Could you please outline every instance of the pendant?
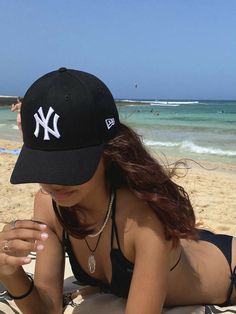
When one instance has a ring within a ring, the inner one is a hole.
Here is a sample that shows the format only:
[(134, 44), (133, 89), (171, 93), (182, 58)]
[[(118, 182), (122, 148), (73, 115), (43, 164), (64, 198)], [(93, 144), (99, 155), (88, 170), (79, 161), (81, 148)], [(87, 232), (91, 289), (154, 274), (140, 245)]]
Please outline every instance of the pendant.
[(96, 262), (95, 258), (93, 254), (91, 254), (88, 258), (88, 268), (90, 273), (94, 273), (96, 268)]

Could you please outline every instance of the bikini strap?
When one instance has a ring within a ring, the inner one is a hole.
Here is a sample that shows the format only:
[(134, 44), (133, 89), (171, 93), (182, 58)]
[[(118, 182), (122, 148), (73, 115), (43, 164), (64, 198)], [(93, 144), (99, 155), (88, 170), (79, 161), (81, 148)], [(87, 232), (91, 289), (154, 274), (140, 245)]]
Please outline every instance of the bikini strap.
[(65, 242), (69, 240), (68, 238), (68, 234), (64, 228), (62, 230), (62, 241)]
[(232, 258), (232, 245), (233, 237), (231, 237), (231, 241), (228, 241), (230, 245), (228, 245), (227, 255), (225, 254), (229, 264), (231, 274), (230, 275), (230, 285), (227, 292), (227, 297), (226, 301), (222, 304), (219, 306), (228, 306), (232, 305), (231, 298), (233, 291), (234, 286), (236, 289), (236, 265), (232, 270), (232, 264), (231, 266)]
[(233, 270), (231, 265), (232, 261), (232, 245), (233, 237), (231, 237), (231, 241), (227, 241), (230, 242), (230, 247), (228, 247), (227, 254), (226, 258), (227, 258), (230, 268), (231, 275), (230, 276), (230, 285), (227, 292), (227, 299), (225, 303), (228, 305), (232, 305), (231, 300), (230, 301), (233, 292), (233, 288), (236, 287), (236, 265)]
[(236, 265), (233, 270), (233, 271), (231, 270), (230, 280), (230, 285), (227, 292), (227, 297), (226, 301), (222, 304), (219, 305), (221, 306), (228, 306), (232, 305), (231, 298), (233, 291), (234, 286), (236, 289)]
[(181, 259), (182, 253), (182, 247), (180, 253), (180, 254), (178, 259), (176, 263), (175, 262), (174, 266), (171, 267), (170, 271), (174, 270), (177, 266), (179, 263)]
[(118, 232), (115, 220), (116, 210), (116, 194), (114, 191), (114, 198), (112, 206), (112, 214), (111, 219), (112, 217), (112, 222), (111, 239), (111, 248), (113, 248), (114, 234), (117, 242), (118, 248), (120, 251), (120, 245), (119, 241)]
[[(65, 245), (69, 239), (68, 238), (68, 234), (64, 228), (62, 226), (62, 243)], [(55, 201), (52, 199), (52, 203), (54, 211), (56, 215), (57, 218), (57, 214), (60, 215), (59, 210), (58, 212), (58, 208)]]

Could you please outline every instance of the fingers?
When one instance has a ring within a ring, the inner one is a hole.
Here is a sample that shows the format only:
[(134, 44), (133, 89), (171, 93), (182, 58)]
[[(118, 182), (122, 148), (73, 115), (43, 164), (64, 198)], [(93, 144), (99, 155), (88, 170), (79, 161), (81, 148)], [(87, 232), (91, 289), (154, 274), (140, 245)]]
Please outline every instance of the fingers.
[[(3, 265), (14, 266), (20, 266), (28, 264), (31, 262), (31, 258), (27, 256), (28, 257), (17, 257), (13, 256), (3, 253), (4, 254), (0, 254), (0, 264)], [(3, 267), (5, 266), (1, 266)]]
[(31, 252), (43, 251), (44, 247), (43, 241), (45, 241), (48, 237), (48, 233), (46, 232), (47, 226), (41, 222), (29, 220), (15, 220), (5, 226), (3, 230), (0, 234), (0, 253), (5, 253), (5, 254), (17, 257), (22, 256), (27, 256)]
[(40, 241), (38, 240), (45, 241), (48, 237), (48, 233), (43, 231), (38, 231), (31, 229), (13, 229), (15, 230), (10, 230), (5, 232), (5, 237), (7, 240), (11, 240), (18, 239), (32, 241)]
[(39, 221), (33, 220), (17, 220), (15, 224), (15, 228), (26, 228), (38, 230), (45, 230), (47, 226), (47, 225)]
[(8, 224), (4, 226), (3, 230), (6, 231), (14, 229), (30, 229), (41, 230), (45, 230), (47, 226), (45, 226), (47, 225), (38, 221), (32, 220), (13, 220)]
[(47, 227), (46, 225), (40, 222), (32, 220), (14, 220), (8, 224), (4, 226), (3, 231), (1, 235), (4, 236), (4, 239), (11, 240), (18, 238), (18, 239), (32, 241), (43, 240), (43, 241), (47, 239), (48, 235), (48, 233), (44, 231), (48, 228)]
[(37, 221), (27, 220), (15, 220), (5, 226), (0, 234), (0, 275), (7, 274), (11, 274), (20, 266), (31, 263), (31, 258), (28, 256), (30, 252), (38, 252), (44, 249), (44, 242), (48, 237), (47, 226), (43, 223)]
[(41, 251), (44, 249), (44, 245), (43, 243), (24, 241), (17, 239), (9, 241), (11, 240), (3, 241), (5, 242), (3, 248), (2, 246), (2, 250), (3, 252), (9, 254), (7, 255), (22, 256), (27, 256), (30, 252), (34, 252)]

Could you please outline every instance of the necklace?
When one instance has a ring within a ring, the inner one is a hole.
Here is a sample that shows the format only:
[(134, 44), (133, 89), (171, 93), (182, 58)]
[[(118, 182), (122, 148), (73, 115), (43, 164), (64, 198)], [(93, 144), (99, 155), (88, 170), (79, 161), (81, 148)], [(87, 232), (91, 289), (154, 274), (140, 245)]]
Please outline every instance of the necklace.
[(94, 273), (96, 269), (96, 262), (94, 254), (97, 248), (103, 231), (108, 221), (110, 215), (113, 202), (114, 198), (114, 193), (112, 192), (110, 201), (105, 219), (103, 224), (99, 231), (97, 233), (88, 235), (88, 236), (92, 237), (96, 237), (98, 234), (99, 236), (94, 249), (91, 249), (90, 245), (89, 245), (87, 240), (86, 237), (84, 239), (87, 246), (91, 253), (88, 258), (88, 268), (90, 273)]
[(113, 202), (114, 198), (114, 192), (112, 192), (110, 201), (107, 212), (106, 216), (104, 220), (104, 222), (100, 229), (100, 230), (93, 234), (92, 234), (87, 235), (90, 237), (95, 237), (102, 233), (102, 232), (104, 229), (106, 225), (110, 215)]
[(87, 240), (85, 237), (84, 239), (87, 246), (91, 253), (88, 258), (88, 268), (90, 273), (94, 273), (96, 269), (96, 262), (95, 258), (94, 253), (96, 250), (98, 246), (102, 233), (100, 233), (96, 244), (94, 249), (91, 249), (90, 245), (89, 245)]

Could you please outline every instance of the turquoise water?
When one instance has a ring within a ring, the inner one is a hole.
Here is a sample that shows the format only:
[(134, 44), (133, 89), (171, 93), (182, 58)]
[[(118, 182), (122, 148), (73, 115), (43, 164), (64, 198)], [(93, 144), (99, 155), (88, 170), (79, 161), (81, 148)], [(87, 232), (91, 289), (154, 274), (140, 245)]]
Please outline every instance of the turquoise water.
[[(145, 144), (153, 151), (158, 153), (176, 157), (183, 157), (192, 158), (195, 160), (206, 160), (236, 164), (236, 101), (159, 101), (147, 100), (143, 101), (131, 100), (116, 101), (120, 115), (121, 121), (134, 128), (142, 137)], [(20, 136), (16, 124), (16, 113), (12, 113), (8, 108), (0, 108), (0, 138), (12, 140), (20, 140)]]
[(21, 139), (19, 131), (16, 123), (16, 119), (17, 113), (15, 112), (11, 112), (9, 108), (10, 107), (0, 107), (0, 138), (3, 139), (18, 141), (21, 141)]
[(166, 101), (132, 102), (122, 102), (118, 103), (121, 120), (125, 123), (135, 128), (138, 133), (142, 135), (144, 143), (153, 151), (162, 154), (181, 157), (193, 158), (195, 160), (206, 160), (230, 163), (236, 163), (236, 101), (230, 101)]
[(3, 139), (14, 141), (20, 141), (21, 139), (19, 131), (16, 123), (16, 119), (17, 113), (15, 112), (10, 112), (12, 111), (8, 108), (10, 107), (0, 107), (0, 138)]

